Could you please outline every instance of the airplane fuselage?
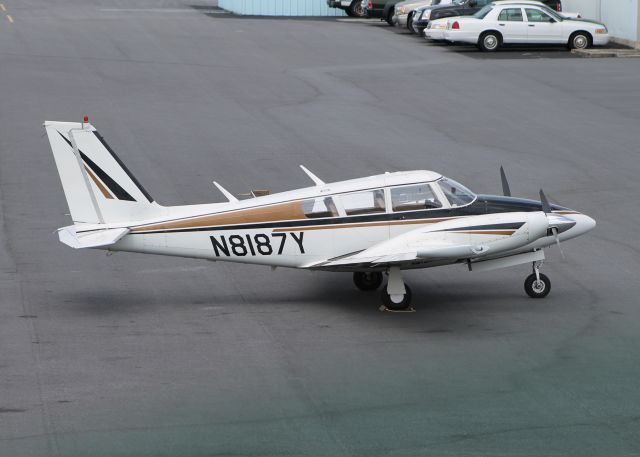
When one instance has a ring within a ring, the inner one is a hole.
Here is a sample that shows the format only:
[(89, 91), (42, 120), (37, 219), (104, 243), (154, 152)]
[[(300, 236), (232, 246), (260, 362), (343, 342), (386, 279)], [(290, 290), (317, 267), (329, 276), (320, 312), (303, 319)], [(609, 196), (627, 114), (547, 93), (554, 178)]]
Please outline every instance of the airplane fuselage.
[[(448, 222), (467, 228), (463, 235), (469, 243), (483, 243), (515, 235), (516, 223), (491, 224), (497, 216), (509, 219), (509, 214), (542, 212), (541, 203), (537, 201), (510, 197), (479, 195), (472, 203), (460, 207), (349, 216), (342, 216), (313, 219), (296, 218), (296, 201), (234, 210), (232, 205), (225, 205), (208, 214), (142, 224), (133, 227), (130, 233), (108, 249), (135, 252), (295, 268), (313, 268), (340, 271), (360, 270), (363, 266), (323, 266), (323, 261), (353, 254), (413, 231), (432, 228), (435, 223)], [(575, 226), (558, 235), (561, 242), (577, 236), (586, 231), (590, 218), (570, 209), (553, 205), (553, 212), (576, 222)], [(527, 243), (519, 245), (512, 250), (500, 252), (501, 256), (547, 247), (556, 243), (555, 237), (550, 233)], [(421, 268), (459, 262), (464, 258), (456, 259), (421, 259), (401, 268)], [(260, 197), (253, 201), (259, 204)]]

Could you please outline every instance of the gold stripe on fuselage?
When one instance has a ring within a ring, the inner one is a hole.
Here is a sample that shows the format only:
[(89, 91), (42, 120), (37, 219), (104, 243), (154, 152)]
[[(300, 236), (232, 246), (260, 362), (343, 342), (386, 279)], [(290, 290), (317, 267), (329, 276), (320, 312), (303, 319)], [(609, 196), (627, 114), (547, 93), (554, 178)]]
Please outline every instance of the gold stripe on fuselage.
[(209, 227), (268, 222), (279, 222), (288, 220), (305, 219), (305, 215), (299, 202), (286, 203), (246, 209), (202, 216), (191, 217), (178, 220), (140, 226), (133, 229), (132, 233), (160, 230), (191, 229)]

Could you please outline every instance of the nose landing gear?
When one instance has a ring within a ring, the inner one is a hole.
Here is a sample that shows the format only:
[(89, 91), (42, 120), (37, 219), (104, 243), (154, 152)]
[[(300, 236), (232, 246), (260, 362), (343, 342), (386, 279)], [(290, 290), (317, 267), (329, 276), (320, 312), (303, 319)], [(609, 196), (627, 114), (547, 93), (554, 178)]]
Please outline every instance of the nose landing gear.
[(551, 283), (548, 277), (539, 271), (543, 261), (538, 261), (533, 263), (533, 273), (526, 278), (524, 286), (527, 295), (532, 298), (543, 298), (547, 296), (551, 289)]

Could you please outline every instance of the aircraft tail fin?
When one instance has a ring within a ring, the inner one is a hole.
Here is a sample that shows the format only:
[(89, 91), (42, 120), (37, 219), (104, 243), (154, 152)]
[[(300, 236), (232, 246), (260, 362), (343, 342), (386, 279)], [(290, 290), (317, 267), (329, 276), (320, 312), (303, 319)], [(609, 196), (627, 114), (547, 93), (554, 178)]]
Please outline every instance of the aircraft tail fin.
[(62, 183), (72, 219), (76, 223), (104, 224), (140, 220), (160, 215), (162, 207), (156, 203), (121, 161), (95, 128), (89, 123), (58, 122), (48, 121), (44, 124)]

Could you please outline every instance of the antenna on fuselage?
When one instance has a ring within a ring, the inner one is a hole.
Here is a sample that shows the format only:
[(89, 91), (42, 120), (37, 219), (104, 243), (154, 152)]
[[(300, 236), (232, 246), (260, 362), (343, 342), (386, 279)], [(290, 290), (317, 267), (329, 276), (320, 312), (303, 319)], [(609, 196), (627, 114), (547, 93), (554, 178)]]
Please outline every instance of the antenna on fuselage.
[(230, 202), (238, 202), (239, 200), (232, 194), (221, 185), (215, 181), (212, 182), (228, 200)]
[(313, 173), (303, 165), (300, 165), (300, 167), (307, 175), (317, 186), (326, 184), (325, 183), (325, 182), (319, 178)]

